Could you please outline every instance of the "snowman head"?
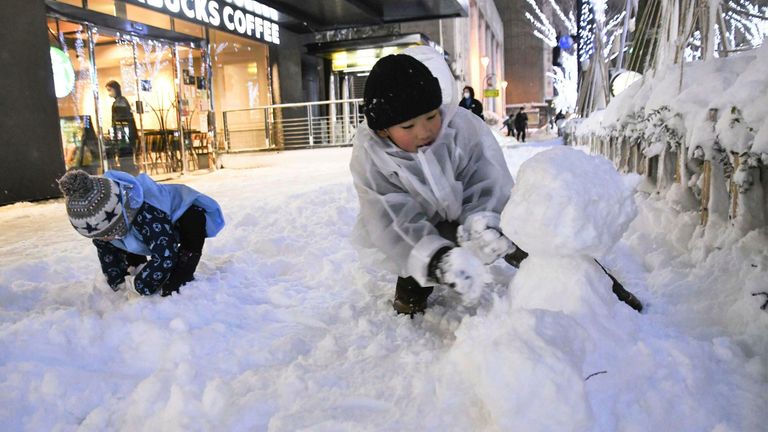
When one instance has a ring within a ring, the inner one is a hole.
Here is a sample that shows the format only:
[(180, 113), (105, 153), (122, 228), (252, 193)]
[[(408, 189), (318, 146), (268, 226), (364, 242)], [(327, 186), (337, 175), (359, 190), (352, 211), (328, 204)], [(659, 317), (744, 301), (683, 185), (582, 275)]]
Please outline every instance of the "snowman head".
[(557, 147), (537, 154), (524, 163), (519, 170), (517, 181), (502, 215), (501, 229), (508, 237), (533, 256), (581, 256), (600, 257), (607, 253), (619, 240), (637, 214), (632, 188), (626, 184), (610, 162), (602, 157), (588, 155), (582, 151), (567, 147)]

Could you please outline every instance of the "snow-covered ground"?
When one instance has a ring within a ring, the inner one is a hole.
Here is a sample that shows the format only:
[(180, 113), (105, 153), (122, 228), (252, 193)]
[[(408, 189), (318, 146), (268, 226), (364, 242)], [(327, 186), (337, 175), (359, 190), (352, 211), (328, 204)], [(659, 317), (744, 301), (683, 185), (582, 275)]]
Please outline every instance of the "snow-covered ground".
[[(765, 290), (768, 273), (767, 233), (756, 232), (740, 240), (697, 235), (694, 215), (676, 213), (656, 200), (637, 195), (639, 214), (605, 263), (648, 306), (643, 316), (605, 295), (606, 312), (596, 317), (509, 306), (506, 284), (516, 273), (503, 265), (495, 264), (496, 296), (471, 313), (458, 314), (450, 294), (436, 295), (426, 315), (411, 319), (393, 314), (394, 276), (363, 265), (349, 240), (358, 210), (347, 166), (351, 149), (329, 149), (265, 155), (260, 168), (221, 171), (184, 182), (218, 199), (229, 222), (220, 236), (208, 242), (195, 281), (183, 288), (180, 296), (143, 298), (110, 291), (100, 272), (94, 248), (68, 225), (62, 201), (0, 207), (0, 430), (224, 430), (255, 431), (427, 430), (442, 431), (496, 430), (763, 431), (768, 395), (766, 356), (768, 317), (748, 291)], [(504, 153), (515, 176), (523, 161), (559, 143), (542, 141), (519, 144), (508, 141)], [(562, 286), (562, 297), (573, 293), (570, 286)]]

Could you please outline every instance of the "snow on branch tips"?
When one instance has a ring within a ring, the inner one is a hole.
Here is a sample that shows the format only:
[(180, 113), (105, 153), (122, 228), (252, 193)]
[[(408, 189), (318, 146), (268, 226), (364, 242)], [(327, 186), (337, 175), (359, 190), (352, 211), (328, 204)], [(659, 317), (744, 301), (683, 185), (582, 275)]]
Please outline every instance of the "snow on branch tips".
[[(524, 15), (534, 26), (533, 34), (544, 42), (550, 47), (555, 47), (558, 43), (558, 32), (553, 24), (545, 14), (541, 10), (535, 0), (526, 0), (533, 10), (533, 14), (526, 11)], [(569, 34), (574, 34), (577, 30), (576, 22), (573, 16), (573, 12), (569, 10), (569, 14), (567, 17), (555, 0), (549, 0), (550, 3), (557, 16), (559, 17)]]
[(535, 28), (534, 31), (534, 35), (551, 47), (557, 46), (557, 33), (555, 29), (544, 14), (543, 14), (534, 0), (527, 0), (528, 4), (532, 7), (536, 16), (535, 18), (530, 12), (525, 12), (525, 17), (532, 23)]

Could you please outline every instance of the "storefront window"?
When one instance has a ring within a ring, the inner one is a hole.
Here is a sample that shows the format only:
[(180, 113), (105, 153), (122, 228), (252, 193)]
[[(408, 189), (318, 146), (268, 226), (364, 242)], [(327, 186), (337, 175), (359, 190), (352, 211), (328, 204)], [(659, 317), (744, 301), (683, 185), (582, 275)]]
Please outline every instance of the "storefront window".
[[(268, 69), (268, 47), (264, 44), (218, 31), (210, 30), (210, 46), (213, 68), (213, 83), (214, 105), (217, 116), (217, 135), (223, 138), (223, 112), (231, 110), (245, 110), (271, 104)], [(267, 110), (253, 110), (238, 113), (227, 118), (229, 130), (249, 129), (248, 134), (234, 134), (230, 136), (231, 149), (254, 148), (267, 148), (267, 132), (264, 127)], [(253, 125), (259, 125), (258, 130), (253, 130)]]
[(98, 79), (99, 109), (102, 126), (105, 158), (109, 169), (117, 169), (128, 172), (137, 172), (141, 167), (140, 158), (141, 154), (139, 130), (140, 122), (136, 119), (137, 83), (134, 72), (134, 59), (132, 43), (106, 30), (101, 30), (96, 41), (95, 52), (95, 60)]
[(230, 137), (231, 149), (267, 148), (276, 137), (270, 116), (272, 110), (263, 108), (272, 103), (268, 44), (223, 32), (118, 0), (65, 1), (91, 10), (179, 33), (167, 40), (161, 31), (153, 38), (86, 23), (73, 23), (50, 18), (51, 46), (57, 50), (59, 73), (57, 87), (67, 168), (86, 168), (94, 172), (111, 169), (133, 172), (145, 172), (152, 175), (208, 168), (213, 148), (223, 148), (225, 112), (238, 111), (228, 119), (229, 131), (248, 130), (245, 134)]
[(177, 44), (177, 51), (181, 74), (179, 100), (179, 111), (184, 139), (185, 151), (192, 156), (188, 160), (189, 169), (194, 170), (212, 168), (210, 159), (211, 153), (212, 135), (208, 124), (210, 107), (209, 73), (202, 49), (189, 45)]
[(95, 102), (92, 81), (91, 61), (88, 48), (89, 36), (86, 27), (80, 24), (49, 18), (48, 23), (51, 56), (56, 94), (59, 111), (62, 143), (65, 157), (65, 165), (67, 169), (83, 169), (93, 174), (102, 173), (101, 152), (98, 140), (98, 132)]

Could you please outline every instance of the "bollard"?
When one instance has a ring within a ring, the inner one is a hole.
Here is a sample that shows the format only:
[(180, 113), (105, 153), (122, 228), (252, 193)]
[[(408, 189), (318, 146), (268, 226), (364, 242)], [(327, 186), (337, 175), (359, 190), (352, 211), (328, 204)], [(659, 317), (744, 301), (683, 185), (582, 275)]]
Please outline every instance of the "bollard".
[(706, 226), (709, 216), (709, 205), (711, 186), (711, 182), (712, 162), (708, 160), (704, 160), (702, 167), (701, 206), (701, 225)]
[(729, 210), (729, 220), (736, 220), (738, 216), (739, 198), (739, 191), (737, 183), (735, 180), (735, 174), (739, 169), (741, 163), (741, 159), (738, 154), (732, 152), (731, 155), (733, 158), (733, 171), (734, 175), (731, 176), (728, 182), (729, 193), (731, 200), (731, 204)]

